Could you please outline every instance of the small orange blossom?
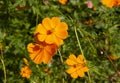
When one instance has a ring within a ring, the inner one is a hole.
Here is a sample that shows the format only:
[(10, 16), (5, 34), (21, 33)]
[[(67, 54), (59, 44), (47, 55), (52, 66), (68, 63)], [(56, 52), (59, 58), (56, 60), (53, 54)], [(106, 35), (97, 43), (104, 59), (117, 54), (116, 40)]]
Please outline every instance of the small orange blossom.
[(59, 4), (60, 3), (63, 5), (65, 5), (67, 1), (68, 0), (59, 0)]
[(80, 77), (84, 77), (84, 75), (85, 77), (84, 72), (88, 72), (89, 69), (88, 68), (86, 65), (86, 60), (84, 60), (84, 56), (83, 55), (79, 55), (76, 59), (76, 56), (72, 54), (71, 54), (67, 60), (66, 59), (66, 64), (70, 66), (70, 67), (66, 72), (71, 75), (72, 78), (77, 78), (79, 76)]
[(43, 70), (45, 71), (44, 72), (48, 74), (51, 74), (51, 71), (47, 68)]
[(110, 8), (114, 7), (112, 6), (116, 6), (120, 5), (120, 0), (101, 0), (101, 3), (106, 6)]
[(58, 46), (62, 45), (63, 43), (63, 39), (66, 39), (68, 36), (68, 31), (67, 33), (68, 26), (65, 22), (61, 22), (60, 19), (61, 18), (55, 17), (50, 18), (52, 19), (48, 18), (44, 18), (42, 21), (42, 23), (38, 24), (37, 29), (36, 27), (35, 35), (38, 41), (43, 42), (44, 41), (48, 44), (53, 44), (54, 43)]
[(23, 66), (25, 67), (21, 68), (20, 76), (21, 74), (21, 76), (29, 79), (32, 72), (30, 68), (28, 67), (30, 66)]

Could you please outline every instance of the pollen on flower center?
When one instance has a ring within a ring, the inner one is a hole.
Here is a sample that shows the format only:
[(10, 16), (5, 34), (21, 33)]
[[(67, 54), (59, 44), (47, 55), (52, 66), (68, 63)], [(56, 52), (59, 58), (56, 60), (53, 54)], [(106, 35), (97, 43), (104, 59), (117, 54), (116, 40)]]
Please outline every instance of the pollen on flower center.
[(73, 65), (74, 68), (78, 67), (76, 66), (78, 65)]
[(49, 30), (47, 31), (47, 35), (49, 35), (53, 32), (50, 30)]

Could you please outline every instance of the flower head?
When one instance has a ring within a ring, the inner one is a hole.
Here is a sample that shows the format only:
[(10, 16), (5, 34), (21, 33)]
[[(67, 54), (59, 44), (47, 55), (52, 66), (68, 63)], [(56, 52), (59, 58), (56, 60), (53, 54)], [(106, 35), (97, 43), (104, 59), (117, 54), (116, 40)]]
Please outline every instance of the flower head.
[(30, 68), (28, 67), (30, 66), (23, 66), (25, 67), (21, 68), (20, 76), (21, 74), (21, 76), (29, 79), (32, 72)]
[(92, 8), (93, 6), (92, 1), (87, 1), (86, 0), (85, 5), (86, 3), (88, 8)]
[(85, 77), (84, 72), (88, 72), (88, 67), (86, 65), (86, 59), (85, 61), (83, 55), (79, 55), (77, 58), (75, 55), (71, 54), (67, 60), (66, 59), (66, 64), (70, 66), (70, 67), (66, 72), (71, 75), (72, 78), (77, 78), (79, 76), (80, 77), (84, 77), (84, 75)]
[(114, 7), (112, 6), (116, 6), (120, 5), (120, 0), (101, 0), (101, 3), (106, 6), (110, 8)]
[(51, 61), (52, 60), (52, 56), (54, 55), (57, 50), (58, 47), (54, 44), (47, 44), (44, 42), (39, 43), (41, 42), (37, 43), (32, 43), (28, 44), (27, 48), (31, 59), (37, 64), (40, 64), (42, 62), (47, 63)]
[(45, 71), (44, 72), (48, 74), (51, 74), (51, 71), (47, 68), (43, 70)]
[(63, 5), (65, 5), (67, 1), (68, 0), (59, 0), (59, 4), (60, 3)]
[(54, 43), (58, 46), (62, 45), (63, 43), (63, 39), (66, 39), (68, 36), (68, 31), (67, 33), (68, 26), (65, 22), (61, 22), (60, 19), (61, 18), (55, 17), (50, 18), (52, 19), (48, 18), (44, 18), (42, 21), (42, 23), (38, 24), (38, 25), (35, 32), (36, 39), (40, 42), (44, 42), (44, 41), (48, 44), (53, 44)]
[(120, 0), (115, 0), (115, 6), (119, 6), (120, 4)]

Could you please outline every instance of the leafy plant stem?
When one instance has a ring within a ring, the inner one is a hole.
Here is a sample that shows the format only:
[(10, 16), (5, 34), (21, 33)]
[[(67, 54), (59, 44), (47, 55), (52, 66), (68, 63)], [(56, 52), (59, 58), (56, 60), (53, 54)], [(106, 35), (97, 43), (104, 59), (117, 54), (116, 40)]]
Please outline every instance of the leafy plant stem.
[[(58, 48), (58, 52), (60, 57), (61, 64), (62, 63), (64, 62), (60, 51)], [(62, 77), (62, 83), (64, 83), (64, 77)]]
[(63, 59), (60, 51), (58, 48), (58, 52), (60, 57), (61, 63), (63, 63)]
[[(75, 31), (76, 38), (79, 46), (79, 48), (83, 56), (84, 56), (83, 50), (82, 49), (81, 44), (79, 40), (76, 27), (74, 27)], [(89, 83), (92, 83), (91, 80), (90, 74), (91, 73), (87, 72), (89, 80)], [(85, 57), (84, 58), (85, 60)]]
[(1, 48), (1, 61), (3, 66), (4, 76), (4, 83), (6, 83), (6, 69), (4, 61), (3, 52)]

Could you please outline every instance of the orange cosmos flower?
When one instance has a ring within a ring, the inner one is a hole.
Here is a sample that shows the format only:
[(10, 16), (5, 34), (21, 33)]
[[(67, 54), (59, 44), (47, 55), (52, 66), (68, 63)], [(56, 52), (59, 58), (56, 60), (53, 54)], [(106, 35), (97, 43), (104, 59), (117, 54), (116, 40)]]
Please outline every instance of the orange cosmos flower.
[(56, 17), (52, 17), (52, 19), (48, 18), (44, 18), (42, 21), (42, 23), (38, 24), (37, 29), (36, 27), (35, 35), (38, 41), (43, 42), (44, 41), (48, 44), (53, 44), (53, 43), (57, 44), (57, 46), (64, 44), (63, 43), (63, 39), (66, 39), (68, 36), (68, 32), (67, 31), (68, 27), (66, 23), (65, 22), (61, 22), (60, 19), (61, 18)]
[(118, 0), (101, 0), (101, 3), (106, 6), (110, 8), (111, 8), (116, 5), (116, 4)]
[(77, 78), (79, 76), (80, 77), (84, 77), (84, 75), (85, 77), (84, 72), (88, 72), (88, 67), (86, 67), (86, 59), (85, 61), (83, 55), (79, 55), (76, 59), (76, 56), (72, 54), (71, 54), (67, 60), (66, 59), (66, 64), (70, 66), (70, 67), (66, 72), (71, 75), (72, 78)]
[(25, 67), (21, 68), (20, 76), (21, 74), (21, 76), (29, 79), (32, 72), (30, 68), (28, 67), (30, 66), (23, 66)]
[(120, 0), (115, 0), (115, 6), (119, 6), (120, 4)]
[(67, 1), (68, 0), (59, 0), (59, 4), (60, 3), (63, 5), (65, 5)]
[(47, 63), (51, 61), (52, 60), (52, 56), (54, 55), (57, 50), (58, 47), (54, 44), (47, 44), (44, 42), (39, 43), (41, 42), (37, 43), (32, 43), (28, 44), (27, 48), (30, 55), (30, 57), (36, 64), (40, 64), (42, 62)]

